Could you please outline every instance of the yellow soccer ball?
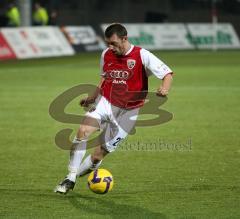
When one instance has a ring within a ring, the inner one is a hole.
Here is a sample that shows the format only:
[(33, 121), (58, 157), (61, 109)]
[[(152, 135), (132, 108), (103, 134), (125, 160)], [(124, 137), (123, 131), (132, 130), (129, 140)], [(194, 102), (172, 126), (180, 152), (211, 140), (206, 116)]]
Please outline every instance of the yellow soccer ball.
[(113, 186), (114, 183), (112, 174), (107, 170), (105, 169), (98, 169), (91, 172), (88, 178), (88, 185), (89, 189), (95, 193), (100, 194), (105, 194), (111, 190)]

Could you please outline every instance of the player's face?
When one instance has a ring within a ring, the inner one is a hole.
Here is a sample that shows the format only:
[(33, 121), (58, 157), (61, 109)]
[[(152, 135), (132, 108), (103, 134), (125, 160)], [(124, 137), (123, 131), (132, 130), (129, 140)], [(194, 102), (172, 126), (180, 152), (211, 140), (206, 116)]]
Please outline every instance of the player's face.
[(119, 37), (115, 34), (114, 34), (109, 38), (105, 38), (105, 40), (107, 44), (107, 45), (112, 52), (117, 55), (124, 55), (125, 51), (125, 44), (127, 40), (127, 37)]

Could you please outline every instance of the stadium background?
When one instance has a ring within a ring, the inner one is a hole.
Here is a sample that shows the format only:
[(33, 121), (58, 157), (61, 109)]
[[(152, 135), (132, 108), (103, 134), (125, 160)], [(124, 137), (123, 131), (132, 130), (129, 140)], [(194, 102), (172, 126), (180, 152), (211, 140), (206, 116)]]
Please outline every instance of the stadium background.
[[(240, 28), (239, 16), (240, 12), (240, 2), (237, 0), (181, 0), (183, 1), (175, 0), (162, 0), (158, 1), (154, 0), (148, 0), (147, 5), (145, 0), (124, 0), (120, 1), (114, 0), (107, 0), (103, 1), (95, 0), (80, 0), (82, 1), (74, 0), (67, 1), (59, 0), (49, 0), (51, 1), (42, 0), (41, 2), (49, 11), (56, 10), (59, 12), (57, 18), (57, 25), (94, 25), (98, 26), (99, 23), (111, 23), (115, 21), (127, 23), (152, 22), (211, 22), (211, 11), (213, 2), (216, 2), (219, 22), (231, 22), (239, 34)], [(4, 9), (11, 0), (1, 0), (0, 15), (4, 15)], [(23, 2), (29, 2), (33, 4), (35, 1), (25, 0)], [(18, 0), (19, 4), (22, 2)]]
[[(110, 170), (114, 176), (115, 184), (112, 192), (103, 196), (94, 195), (87, 189), (86, 177), (79, 180), (74, 191), (66, 196), (59, 196), (53, 193), (53, 189), (60, 179), (66, 174), (68, 157), (68, 152), (56, 146), (54, 140), (56, 133), (65, 128), (77, 129), (77, 124), (62, 123), (53, 119), (49, 114), (49, 106), (57, 96), (72, 87), (81, 84), (97, 84), (98, 78), (100, 51), (85, 52), (81, 47), (78, 54), (59, 57), (52, 57), (5, 60), (0, 60), (0, 174), (0, 218), (153, 218), (240, 218), (239, 202), (240, 180), (239, 173), (240, 163), (239, 159), (240, 153), (239, 123), (240, 99), (239, 88), (240, 82), (240, 53), (239, 48), (217, 49), (211, 46), (207, 49), (175, 50), (152, 50), (155, 54), (169, 65), (175, 72), (174, 83), (167, 102), (160, 107), (174, 114), (174, 118), (170, 122), (160, 125), (136, 128), (136, 134), (129, 137), (116, 152), (105, 159), (103, 167)], [(114, 22), (154, 24), (193, 23), (212, 23), (212, 6), (214, 1), (200, 0), (187, 0), (181, 1), (173, 0), (152, 1), (133, 0), (114, 1), (107, 0), (61, 1), (41, 1), (49, 12), (54, 9), (58, 11), (56, 25), (60, 27), (89, 25), (102, 37), (101, 24)], [(216, 0), (218, 23), (230, 23), (240, 36), (240, 2), (236, 0)], [(69, 103), (64, 112), (79, 115), (85, 113), (78, 105), (80, 96)], [(150, 91), (154, 92), (159, 83), (156, 79), (150, 78)], [(0, 16), (4, 15), (5, 7), (9, 1), (1, 1)], [(154, 118), (154, 115), (146, 115), (143, 119)], [(19, 28), (10, 28), (14, 32)]]

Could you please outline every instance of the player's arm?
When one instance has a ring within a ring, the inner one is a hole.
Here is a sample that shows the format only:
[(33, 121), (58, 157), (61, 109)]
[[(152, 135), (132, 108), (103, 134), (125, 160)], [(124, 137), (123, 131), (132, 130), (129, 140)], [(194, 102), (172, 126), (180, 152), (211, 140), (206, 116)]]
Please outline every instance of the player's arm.
[(164, 63), (158, 58), (150, 52), (144, 49), (142, 49), (141, 52), (141, 58), (146, 70), (148, 74), (152, 74), (156, 76), (158, 78), (162, 80), (162, 82), (157, 90), (156, 94), (160, 96), (166, 96), (168, 93), (171, 87), (172, 81), (172, 75), (173, 73), (171, 69)]
[(84, 107), (88, 107), (91, 104), (93, 104), (100, 93), (100, 89), (102, 84), (104, 80), (104, 79), (102, 76), (101, 79), (97, 87), (93, 93), (93, 94), (81, 100), (80, 101), (80, 105)]
[(160, 96), (166, 96), (168, 93), (171, 87), (172, 81), (172, 73), (167, 73), (169, 74), (165, 75), (159, 88), (158, 90), (157, 88), (157, 95)]

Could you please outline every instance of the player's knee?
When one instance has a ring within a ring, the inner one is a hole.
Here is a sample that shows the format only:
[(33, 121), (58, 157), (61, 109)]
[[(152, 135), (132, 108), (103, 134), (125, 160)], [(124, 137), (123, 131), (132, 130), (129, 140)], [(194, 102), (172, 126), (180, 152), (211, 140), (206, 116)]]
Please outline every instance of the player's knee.
[(78, 128), (77, 137), (78, 139), (85, 140), (89, 137), (90, 133), (90, 131), (88, 127), (84, 125), (81, 125), (79, 129)]
[(91, 157), (92, 162), (95, 164), (96, 164), (102, 161), (103, 157), (102, 155), (98, 154), (92, 154)]

